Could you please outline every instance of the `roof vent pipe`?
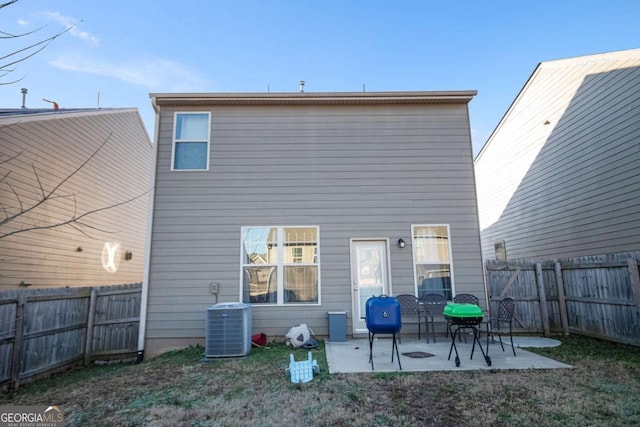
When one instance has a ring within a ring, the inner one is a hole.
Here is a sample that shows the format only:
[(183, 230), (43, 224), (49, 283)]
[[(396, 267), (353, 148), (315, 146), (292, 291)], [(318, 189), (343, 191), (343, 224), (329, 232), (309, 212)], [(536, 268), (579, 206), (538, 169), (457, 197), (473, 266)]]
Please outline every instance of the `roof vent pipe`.
[(300, 93), (304, 93), (304, 91), (305, 81), (301, 80), (299, 83), (299, 89)]
[(28, 92), (28, 90), (27, 88), (23, 88), (21, 89), (22, 97), (22, 104), (21, 108), (24, 109), (26, 109), (26, 96)]

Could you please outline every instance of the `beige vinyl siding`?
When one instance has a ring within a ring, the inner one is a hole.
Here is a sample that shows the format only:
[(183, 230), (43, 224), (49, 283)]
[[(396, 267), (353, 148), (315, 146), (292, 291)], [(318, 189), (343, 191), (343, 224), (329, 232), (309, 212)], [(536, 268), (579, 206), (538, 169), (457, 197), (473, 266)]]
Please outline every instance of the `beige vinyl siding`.
[(476, 171), (484, 258), (495, 259), (493, 243), (505, 240), (508, 258), (560, 258), (638, 250), (640, 246), (640, 143), (640, 49), (540, 64), (476, 161)]
[[(5, 183), (0, 186), (0, 200), (10, 215), (20, 209), (18, 200), (6, 183), (10, 183), (19, 195), (25, 208), (32, 205), (42, 197), (33, 167), (35, 167), (45, 192), (50, 191), (90, 157), (102, 142), (109, 138), (105, 146), (81, 171), (62, 186), (56, 193), (60, 197), (0, 228), (2, 233), (35, 225), (53, 224), (92, 210), (110, 206), (145, 192), (149, 189), (152, 148), (137, 111), (132, 109), (18, 115), (1, 119), (0, 146), (4, 159), (17, 155), (15, 159), (1, 165), (2, 174), (11, 171)], [(0, 287), (14, 287), (23, 281), (37, 287), (82, 286), (137, 282), (142, 280), (148, 196), (144, 197), (123, 206), (95, 213), (83, 219), (85, 235), (68, 226), (46, 230), (35, 230), (0, 239), (0, 258), (2, 262), (0, 277)], [(131, 261), (120, 260), (118, 272), (108, 273), (102, 266), (102, 254), (104, 242), (120, 241), (123, 255), (125, 250), (134, 253)]]
[[(351, 332), (350, 238), (388, 238), (390, 243), (390, 261), (393, 294), (414, 292), (411, 238), (411, 224), (450, 224), (456, 289), (484, 295), (468, 115), (466, 104), (444, 105), (344, 106), (216, 106), (206, 109), (212, 113), (210, 166), (209, 172), (170, 172), (170, 166), (174, 111), (190, 111), (183, 107), (161, 108), (151, 262), (148, 319), (146, 335), (147, 339), (204, 337), (205, 308), (217, 302), (231, 302), (240, 300), (241, 227), (265, 225), (283, 226), (312, 225), (319, 227), (320, 305), (264, 307), (253, 305), (253, 330), (280, 339), (293, 324), (308, 323), (318, 335), (327, 335), (327, 311), (348, 311), (347, 333)], [(217, 298), (208, 291), (212, 281), (220, 284)], [(402, 237), (408, 244), (401, 250), (395, 242)], [(199, 106), (192, 111), (204, 111)]]

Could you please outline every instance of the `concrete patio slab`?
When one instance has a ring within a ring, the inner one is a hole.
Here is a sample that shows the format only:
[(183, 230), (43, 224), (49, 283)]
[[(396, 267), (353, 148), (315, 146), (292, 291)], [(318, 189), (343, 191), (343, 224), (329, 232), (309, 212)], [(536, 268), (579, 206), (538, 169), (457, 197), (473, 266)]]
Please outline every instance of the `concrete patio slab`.
[[(472, 345), (471, 338), (466, 342), (456, 342), (460, 359), (460, 367), (455, 366), (455, 352), (448, 358), (451, 340), (444, 338), (438, 338), (437, 343), (427, 343), (423, 340), (403, 338), (403, 342), (398, 347), (403, 372), (457, 370), (543, 369), (573, 368), (571, 366), (530, 352), (517, 347), (521, 345), (531, 347), (559, 345), (560, 341), (533, 337), (513, 338), (516, 349), (516, 356), (514, 357), (510, 346), (506, 344), (504, 353), (497, 341), (489, 345), (489, 355), (492, 366), (488, 366), (477, 346), (472, 359), (470, 359)], [(350, 373), (373, 372), (369, 360), (369, 345), (368, 338), (350, 340), (346, 342), (325, 342), (326, 355), (330, 373)], [(373, 347), (374, 372), (395, 372), (400, 370), (396, 356), (391, 362), (392, 350), (392, 337), (381, 336), (375, 339)], [(426, 353), (433, 356), (419, 358), (411, 357), (412, 353), (416, 356), (422, 356)], [(483, 347), (487, 344), (483, 340)]]

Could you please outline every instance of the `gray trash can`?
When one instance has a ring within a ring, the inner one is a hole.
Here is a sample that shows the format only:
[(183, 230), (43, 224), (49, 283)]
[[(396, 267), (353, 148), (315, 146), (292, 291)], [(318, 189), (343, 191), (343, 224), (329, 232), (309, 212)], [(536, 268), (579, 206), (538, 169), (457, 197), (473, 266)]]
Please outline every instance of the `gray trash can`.
[(329, 332), (329, 342), (346, 342), (346, 312), (328, 312)]

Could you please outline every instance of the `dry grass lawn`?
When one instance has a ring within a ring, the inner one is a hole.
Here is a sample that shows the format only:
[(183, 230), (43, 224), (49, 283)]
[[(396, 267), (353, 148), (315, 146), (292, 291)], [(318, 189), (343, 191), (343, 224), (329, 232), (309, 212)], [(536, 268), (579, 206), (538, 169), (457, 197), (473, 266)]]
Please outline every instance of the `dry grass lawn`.
[[(640, 348), (621, 345), (582, 337), (563, 338), (561, 347), (534, 351), (576, 366), (570, 370), (469, 371), (406, 373), (328, 374), (322, 346), (313, 352), (321, 367), (321, 373), (310, 383), (295, 386), (284, 373), (292, 350), (277, 343), (263, 349), (253, 349), (248, 357), (200, 364), (203, 349), (197, 347), (170, 353), (138, 365), (97, 366), (72, 372), (21, 387), (19, 392), (0, 396), (0, 405), (61, 405), (69, 426), (291, 426), (298, 425), (323, 426), (640, 426)], [(297, 350), (297, 360), (304, 358), (304, 350)]]

